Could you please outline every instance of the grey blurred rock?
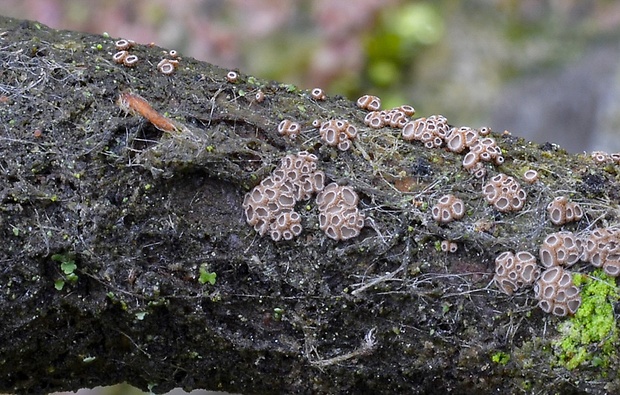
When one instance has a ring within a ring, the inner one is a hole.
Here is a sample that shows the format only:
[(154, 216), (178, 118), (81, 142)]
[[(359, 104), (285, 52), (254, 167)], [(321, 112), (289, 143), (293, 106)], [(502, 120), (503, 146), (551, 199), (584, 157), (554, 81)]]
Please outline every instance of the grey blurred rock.
[(514, 134), (540, 143), (549, 142), (557, 143), (570, 152), (601, 150), (612, 152), (620, 151), (620, 47), (614, 43), (586, 50), (581, 57), (574, 61), (557, 68), (530, 73), (507, 85), (494, 108), (491, 122), (496, 131), (508, 130)]

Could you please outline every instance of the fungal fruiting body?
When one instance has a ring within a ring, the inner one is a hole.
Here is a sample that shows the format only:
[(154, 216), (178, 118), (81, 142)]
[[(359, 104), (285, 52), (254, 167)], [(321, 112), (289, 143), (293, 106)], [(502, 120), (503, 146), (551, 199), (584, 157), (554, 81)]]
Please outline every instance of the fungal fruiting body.
[(344, 151), (348, 150), (351, 146), (351, 141), (357, 137), (357, 128), (345, 120), (330, 120), (321, 124), (319, 131), (322, 140), (331, 146), (337, 146), (339, 150)]
[(511, 295), (517, 290), (525, 286), (533, 284), (540, 274), (540, 269), (537, 264), (535, 257), (531, 253), (524, 251), (520, 251), (515, 254), (509, 251), (499, 254), (495, 261), (495, 274), (493, 279), (498, 288), (506, 294)]
[(131, 48), (135, 43), (134, 41), (125, 39), (121, 39), (117, 41), (116, 40), (115, 45), (116, 49), (120, 51), (123, 50), (127, 50)]
[(538, 301), (538, 306), (544, 311), (559, 316), (573, 315), (578, 309), (581, 303), (581, 299), (579, 290), (573, 283), (571, 275), (560, 266), (553, 266), (543, 272), (534, 287), (535, 297)]
[(601, 165), (605, 164), (612, 163), (612, 159), (610, 155), (606, 152), (602, 151), (592, 151), (591, 156), (592, 160), (597, 164)]
[(580, 239), (571, 232), (565, 231), (548, 234), (542, 244), (539, 250), (539, 256), (542, 265), (547, 268), (555, 266), (560, 266), (569, 267), (573, 265), (581, 258), (582, 252), (582, 244)]
[(442, 240), (440, 244), (441, 251), (445, 252), (454, 253), (458, 250), (458, 245), (456, 242), (448, 240)]
[(502, 173), (500, 173), (492, 178), (488, 183), (483, 186), (483, 194), (488, 202), (494, 206), (498, 211), (503, 212), (519, 211), (524, 206), (527, 196), (526, 192), (521, 187), (515, 179)]
[(112, 60), (116, 63), (122, 64), (124, 60), (128, 55), (128, 52), (125, 50), (121, 50), (113, 55)]
[(432, 115), (427, 118), (419, 118), (405, 123), (402, 128), (402, 135), (403, 139), (410, 141), (414, 140), (422, 142), (428, 148), (435, 148), (439, 147), (444, 143), (444, 139), (447, 135), (450, 128), (447, 123), (447, 119), (441, 115)]
[(317, 195), (316, 201), (319, 208), (319, 227), (325, 232), (327, 236), (335, 240), (346, 240), (358, 236), (365, 222), (365, 216), (357, 207), (359, 198), (356, 192), (351, 188), (347, 186), (341, 186), (335, 183), (331, 183), (325, 187), (325, 189)]
[(126, 56), (125, 56), (122, 63), (127, 67), (132, 67), (136, 65), (139, 59), (136, 55), (131, 54)]
[(302, 230), (300, 215), (293, 210), (296, 202), (310, 198), (314, 193), (323, 190), (325, 177), (323, 172), (318, 170), (316, 165), (317, 157), (303, 150), (296, 155), (288, 155), (282, 159), (280, 165), (273, 173), (254, 188), (246, 195), (243, 204), (245, 214), (247, 222), (262, 236), (268, 233), (274, 241), (290, 240), (299, 235)]
[(179, 63), (179, 61), (175, 59), (163, 59), (158, 63), (157, 67), (158, 71), (165, 75), (172, 75), (177, 68)]
[(231, 83), (236, 83), (238, 80), (238, 73), (234, 71), (229, 71), (226, 76), (226, 80)]
[(314, 100), (321, 101), (326, 100), (326, 95), (322, 88), (314, 88), (311, 92), (311, 96)]
[(442, 224), (448, 223), (452, 221), (461, 219), (465, 213), (465, 207), (463, 201), (453, 195), (448, 194), (443, 196), (438, 200), (437, 204), (433, 206), (431, 212), (434, 220)]
[(291, 139), (295, 139), (300, 132), (302, 126), (297, 122), (289, 120), (282, 120), (278, 126), (278, 133)]
[(365, 124), (370, 127), (377, 129), (381, 128), (385, 126), (385, 121), (384, 123), (383, 117), (380, 111), (371, 111), (365, 116), (364, 121)]
[(154, 109), (152, 107), (145, 99), (138, 95), (128, 92), (122, 92), (117, 100), (117, 104), (121, 109), (130, 114), (140, 116), (145, 118), (158, 129), (167, 132), (172, 132), (179, 131), (179, 128), (169, 119), (162, 115)]
[(380, 109), (381, 105), (381, 101), (379, 97), (370, 95), (364, 95), (359, 98), (358, 99), (356, 103), (359, 108), (364, 109), (370, 111), (377, 111)]
[(559, 196), (547, 205), (547, 210), (550, 221), (555, 225), (563, 225), (567, 223), (580, 220), (583, 215), (583, 211), (577, 203), (569, 201), (567, 197), (563, 196)]
[(616, 277), (620, 275), (620, 230), (612, 228), (603, 228), (594, 230), (583, 240), (583, 250), (582, 259), (589, 262), (596, 267), (601, 267), (608, 275)]
[(524, 181), (530, 184), (533, 184), (537, 182), (539, 178), (539, 173), (535, 170), (530, 169), (526, 171), (525, 172), (523, 176)]
[(115, 53), (112, 58), (114, 62), (125, 65), (127, 67), (132, 67), (136, 65), (139, 59), (137, 56), (129, 53), (129, 50), (135, 43), (131, 40), (122, 39), (115, 42), (115, 46), (118, 52)]

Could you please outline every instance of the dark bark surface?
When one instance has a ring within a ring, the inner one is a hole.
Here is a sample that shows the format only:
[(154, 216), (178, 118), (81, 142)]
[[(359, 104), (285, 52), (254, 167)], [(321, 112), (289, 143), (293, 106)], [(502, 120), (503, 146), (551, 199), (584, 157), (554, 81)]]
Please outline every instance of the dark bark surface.
[[(541, 182), (524, 186), (529, 198), (522, 212), (501, 214), (486, 203), (480, 193), (483, 182), (461, 169), (462, 155), (403, 141), (397, 128), (370, 129), (362, 123), (366, 113), (344, 98), (333, 97), (317, 102), (298, 88), (241, 74), (238, 83), (226, 81), (227, 70), (183, 57), (175, 74), (164, 76), (155, 67), (167, 53), (159, 47), (137, 44), (129, 51), (140, 59), (131, 69), (112, 61), (115, 38), (51, 30), (33, 22), (1, 18), (0, 23), (0, 239), (0, 392), (39, 393), (126, 382), (159, 393), (178, 386), (246, 393), (613, 393), (619, 390), (616, 355), (597, 355), (597, 343), (583, 345), (595, 356), (571, 371), (563, 365), (557, 342), (562, 339), (556, 328), (568, 318), (550, 317), (537, 308), (531, 288), (508, 298), (491, 285), (494, 256), (506, 250), (535, 252), (545, 235), (556, 230), (545, 218), (547, 202), (562, 193), (581, 203), (587, 217), (566, 229), (578, 231), (618, 223), (618, 164), (595, 165), (588, 155), (571, 156), (552, 144), (538, 146), (506, 134), (494, 135), (507, 161), (500, 167), (488, 165), (488, 177), (502, 172), (519, 178), (528, 167), (541, 172)], [(245, 193), (270, 174), (285, 154), (312, 151), (329, 180), (352, 186), (358, 193), (367, 224), (357, 238), (337, 243), (319, 229), (314, 199), (298, 204), (304, 230), (295, 240), (279, 242), (258, 235), (245, 221), (242, 205)], [(312, 120), (345, 119), (358, 127), (359, 136), (351, 150), (343, 153), (322, 143)], [(121, 91), (140, 95), (179, 126), (177, 132), (163, 132), (141, 116), (125, 114), (116, 103)], [(432, 220), (429, 208), (446, 192), (463, 198), (468, 212), (463, 220), (440, 226)], [(299, 120), (304, 131), (292, 142), (278, 135), (277, 124), (283, 119)], [(435, 248), (444, 239), (458, 242), (458, 252), (449, 255)], [(259, 89), (267, 96), (263, 102), (254, 100)], [(585, 263), (574, 270), (590, 272)]]

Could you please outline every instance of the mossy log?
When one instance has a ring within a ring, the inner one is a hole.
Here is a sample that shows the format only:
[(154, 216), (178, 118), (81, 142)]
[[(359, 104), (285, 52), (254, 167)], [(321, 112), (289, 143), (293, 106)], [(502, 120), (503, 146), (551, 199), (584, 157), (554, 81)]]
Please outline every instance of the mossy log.
[[(593, 357), (569, 371), (558, 347), (558, 325), (571, 318), (550, 317), (537, 308), (531, 288), (508, 297), (491, 284), (495, 257), (504, 250), (536, 252), (544, 235), (558, 230), (546, 218), (546, 204), (558, 195), (568, 195), (585, 209), (585, 218), (565, 229), (577, 231), (618, 224), (619, 165), (596, 165), (588, 155), (569, 155), (555, 144), (536, 145), (509, 134), (493, 134), (506, 160), (501, 166), (487, 165), (488, 177), (502, 172), (520, 179), (527, 169), (536, 169), (542, 178), (533, 185), (522, 183), (529, 199), (518, 213), (499, 213), (482, 198), (482, 181), (462, 169), (462, 155), (402, 140), (398, 128), (370, 129), (362, 123), (366, 113), (344, 97), (314, 101), (308, 91), (239, 73), (237, 83), (226, 81), (227, 70), (183, 56), (173, 75), (159, 73), (156, 66), (168, 53), (158, 46), (137, 44), (128, 51), (140, 59), (133, 68), (114, 63), (115, 38), (54, 30), (33, 22), (0, 18), (0, 152), (0, 320), (0, 392), (39, 393), (126, 382), (159, 393), (175, 387), (213, 389), (247, 394), (302, 393), (618, 393), (618, 362), (610, 351), (600, 354), (595, 343), (586, 345)], [(367, 221), (359, 237), (337, 243), (318, 229), (317, 210), (312, 199), (298, 205), (305, 231), (295, 240), (276, 242), (260, 236), (245, 222), (242, 205), (244, 194), (272, 172), (284, 155), (304, 150), (314, 153), (328, 179), (356, 189)], [(312, 120), (345, 119), (358, 128), (359, 135), (350, 151), (342, 152), (321, 142)], [(139, 95), (177, 127), (169, 132), (136, 113), (126, 114), (117, 104), (122, 91)], [(429, 207), (446, 192), (464, 200), (468, 212), (462, 220), (440, 225), (432, 220)], [(294, 141), (278, 135), (277, 126), (283, 118), (301, 122), (302, 132)], [(450, 254), (436, 248), (443, 239), (457, 242), (458, 252)], [(591, 272), (584, 263), (573, 270)], [(256, 101), (259, 90), (266, 98)]]

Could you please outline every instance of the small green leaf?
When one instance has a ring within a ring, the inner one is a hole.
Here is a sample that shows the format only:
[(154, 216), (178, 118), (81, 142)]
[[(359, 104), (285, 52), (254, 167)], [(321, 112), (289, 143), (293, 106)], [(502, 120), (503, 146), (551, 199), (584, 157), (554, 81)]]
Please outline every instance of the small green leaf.
[(65, 284), (64, 280), (60, 279), (58, 280), (56, 280), (54, 284), (55, 289), (59, 291), (63, 291), (61, 290), (63, 289)]
[(74, 261), (70, 260), (66, 260), (68, 261), (63, 261), (60, 265), (61, 269), (65, 275), (68, 275), (73, 274), (77, 267)]
[(200, 284), (206, 284), (207, 282), (213, 285), (215, 284), (217, 275), (215, 272), (208, 272), (206, 269), (205, 265), (201, 265), (199, 271), (200, 275), (198, 280)]
[(66, 275), (66, 279), (70, 282), (73, 283), (77, 282), (78, 278), (78, 276), (74, 273), (70, 273)]

